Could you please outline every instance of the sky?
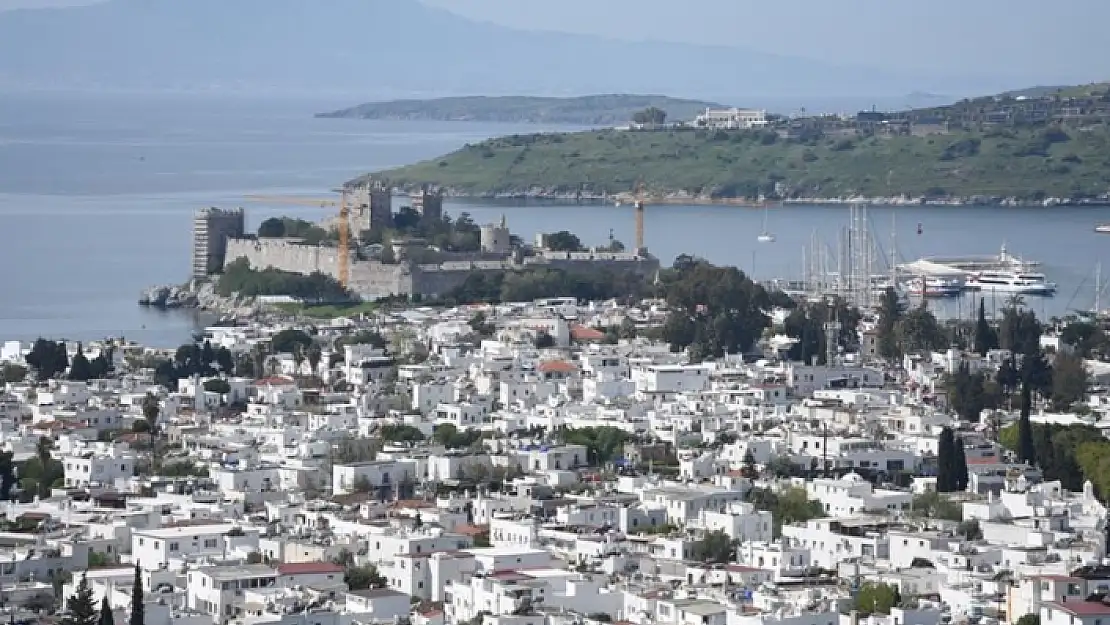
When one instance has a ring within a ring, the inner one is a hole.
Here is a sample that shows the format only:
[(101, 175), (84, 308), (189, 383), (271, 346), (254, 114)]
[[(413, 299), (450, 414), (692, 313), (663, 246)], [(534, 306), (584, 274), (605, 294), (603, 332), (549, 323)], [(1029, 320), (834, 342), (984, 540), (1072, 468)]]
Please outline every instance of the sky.
[[(1014, 68), (1061, 83), (1110, 80), (1110, 39), (1102, 33), (1110, 18), (1109, 0), (941, 0), (665, 0), (421, 0), (468, 17), (514, 27), (580, 33), (635, 40), (645, 39), (734, 46), (849, 65), (936, 71), (1010, 74)], [(0, 0), (0, 10), (88, 3), (96, 0)]]

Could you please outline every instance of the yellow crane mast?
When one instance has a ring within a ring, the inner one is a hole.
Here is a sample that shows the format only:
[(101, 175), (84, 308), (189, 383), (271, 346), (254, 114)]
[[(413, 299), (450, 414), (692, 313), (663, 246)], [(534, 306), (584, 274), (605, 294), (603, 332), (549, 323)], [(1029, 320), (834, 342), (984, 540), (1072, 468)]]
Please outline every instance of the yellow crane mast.
[(641, 180), (637, 182), (635, 190), (635, 253), (642, 254), (645, 249), (644, 232), (644, 213), (645, 209), (644, 188), (644, 182)]
[(350, 213), (349, 190), (344, 188), (339, 191), (340, 196), (339, 200), (292, 196), (254, 195), (248, 196), (248, 200), (268, 204), (280, 204), (313, 207), (332, 209), (338, 207), (338, 271), (338, 281), (344, 288), (348, 287), (350, 272), (350, 225), (349, 221)]

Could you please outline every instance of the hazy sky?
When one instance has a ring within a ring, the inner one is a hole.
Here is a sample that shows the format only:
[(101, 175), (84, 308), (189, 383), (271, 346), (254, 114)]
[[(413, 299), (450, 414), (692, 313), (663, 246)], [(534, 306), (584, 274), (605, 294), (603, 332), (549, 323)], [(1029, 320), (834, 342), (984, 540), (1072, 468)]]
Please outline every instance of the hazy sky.
[[(847, 64), (936, 70), (950, 72), (1004, 73), (1018, 66), (1025, 74), (1059, 78), (1061, 82), (1110, 79), (1110, 39), (1104, 36), (1104, 25), (1110, 21), (1110, 1), (1104, 0), (937, 0), (633, 0), (423, 0), (466, 16), (516, 27), (596, 34), (612, 37), (732, 45)], [(0, 0), (0, 9), (86, 3), (93, 0)]]

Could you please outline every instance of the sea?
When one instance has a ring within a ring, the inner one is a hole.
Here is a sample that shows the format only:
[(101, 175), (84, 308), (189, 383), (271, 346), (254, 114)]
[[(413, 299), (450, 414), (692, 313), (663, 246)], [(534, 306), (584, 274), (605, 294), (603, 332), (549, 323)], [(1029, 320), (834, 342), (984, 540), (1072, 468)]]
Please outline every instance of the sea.
[[(303, 195), (322, 197), (355, 175), (431, 158), (491, 136), (562, 128), (502, 124), (372, 121), (313, 118), (314, 113), (353, 104), (349, 101), (210, 95), (106, 95), (39, 93), (0, 95), (0, 341), (45, 338), (84, 340), (123, 336), (152, 346), (171, 347), (180, 344), (211, 319), (188, 311), (157, 312), (136, 305), (140, 291), (150, 285), (183, 282), (188, 278), (192, 211), (205, 206), (245, 207), (251, 228), (270, 216), (284, 215), (316, 220), (326, 216), (322, 208), (258, 203), (252, 195)], [(868, 224), (881, 251), (907, 261), (923, 256), (996, 254), (1001, 248), (1036, 262), (1060, 290), (1054, 298), (1031, 298), (1026, 303), (1043, 318), (1091, 308), (1096, 300), (1096, 266), (1109, 259), (1110, 235), (1095, 234), (1094, 225), (1110, 221), (1110, 207), (998, 207), (876, 206), (868, 208)], [(759, 279), (799, 279), (819, 248), (834, 260), (837, 237), (849, 224), (848, 206), (783, 206), (764, 210), (732, 206), (648, 205), (645, 222), (645, 245), (666, 265), (681, 253), (699, 256), (719, 264), (735, 265)], [(481, 224), (505, 217), (513, 232), (529, 241), (536, 233), (569, 230), (588, 244), (603, 244), (614, 238), (631, 245), (635, 225), (629, 206), (526, 202), (466, 202), (448, 202), (447, 213), (468, 213)], [(942, 303), (944, 313), (970, 315), (974, 299)], [(759, 243), (756, 236), (765, 229), (775, 234), (774, 243)]]

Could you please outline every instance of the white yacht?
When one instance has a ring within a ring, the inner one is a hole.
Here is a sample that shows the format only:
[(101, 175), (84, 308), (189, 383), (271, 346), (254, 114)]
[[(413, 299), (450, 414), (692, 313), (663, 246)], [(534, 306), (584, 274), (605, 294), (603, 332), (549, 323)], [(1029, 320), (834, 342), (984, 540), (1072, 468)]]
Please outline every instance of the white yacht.
[(966, 284), (969, 288), (995, 292), (1034, 295), (1051, 295), (1055, 293), (1056, 287), (1055, 283), (1049, 282), (1044, 274), (1026, 271), (989, 270), (970, 274)]
[(963, 280), (956, 278), (932, 277), (920, 277), (910, 280), (907, 284), (907, 289), (910, 294), (917, 297), (933, 298), (954, 297), (960, 295), (965, 285)]

